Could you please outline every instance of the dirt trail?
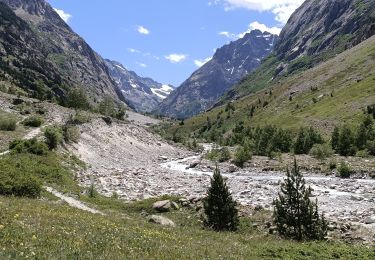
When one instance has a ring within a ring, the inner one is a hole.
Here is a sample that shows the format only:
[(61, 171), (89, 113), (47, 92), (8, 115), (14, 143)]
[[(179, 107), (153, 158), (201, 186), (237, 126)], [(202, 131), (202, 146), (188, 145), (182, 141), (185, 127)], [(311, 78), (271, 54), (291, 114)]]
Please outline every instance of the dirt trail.
[(95, 214), (105, 215), (104, 213), (100, 211), (89, 207), (83, 203), (71, 197), (65, 195), (57, 191), (50, 187), (44, 187), (46, 190), (55, 196), (66, 202), (70, 206), (79, 209)]

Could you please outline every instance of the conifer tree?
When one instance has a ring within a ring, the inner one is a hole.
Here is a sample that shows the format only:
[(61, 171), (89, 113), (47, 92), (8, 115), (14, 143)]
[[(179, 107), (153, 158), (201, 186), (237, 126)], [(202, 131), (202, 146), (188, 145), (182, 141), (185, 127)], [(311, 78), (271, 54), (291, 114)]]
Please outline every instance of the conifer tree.
[(337, 125), (334, 129), (334, 130), (332, 134), (331, 141), (331, 145), (333, 150), (338, 151), (339, 146), (340, 132), (339, 126), (338, 128)]
[(306, 188), (304, 179), (298, 168), (296, 160), (294, 162), (294, 166), (291, 172), (287, 169), (287, 177), (281, 187), (281, 191), (278, 198), (274, 202), (275, 206), (274, 219), (278, 231), (281, 236), (298, 240), (323, 240), (327, 233), (327, 223), (323, 215), (319, 215), (317, 203), (310, 200), (311, 194), (311, 188)]
[(207, 197), (203, 200), (204, 204), (204, 211), (206, 218), (204, 221), (205, 225), (211, 228), (216, 231), (236, 231), (239, 225), (238, 212), (236, 208), (236, 203), (233, 199), (225, 182), (217, 166), (212, 177), (211, 181), (211, 185), (207, 193), (208, 193)]

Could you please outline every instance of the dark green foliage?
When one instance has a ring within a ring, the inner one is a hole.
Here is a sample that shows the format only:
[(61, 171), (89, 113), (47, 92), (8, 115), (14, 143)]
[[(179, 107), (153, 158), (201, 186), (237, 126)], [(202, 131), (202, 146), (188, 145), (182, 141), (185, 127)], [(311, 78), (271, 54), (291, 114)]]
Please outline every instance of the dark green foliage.
[(247, 149), (241, 146), (239, 146), (236, 151), (234, 157), (233, 163), (237, 166), (242, 168), (247, 161), (251, 160), (252, 156), (251, 152)]
[(330, 145), (326, 143), (324, 144), (315, 144), (310, 151), (310, 155), (317, 159), (322, 160), (323, 160), (332, 156), (333, 155), (333, 151)]
[(274, 217), (274, 221), (277, 227), (279, 234), (284, 237), (299, 240), (297, 241), (308, 240), (323, 240), (327, 233), (327, 223), (323, 215), (319, 215), (317, 203), (310, 200), (311, 194), (311, 188), (306, 188), (303, 176), (300, 172), (296, 160), (295, 161), (292, 171), (287, 170), (287, 179), (282, 183), (280, 195), (274, 202), (275, 206)]
[(89, 198), (94, 198), (98, 196), (98, 193), (95, 188), (94, 184), (91, 184), (87, 192)]
[(16, 130), (17, 122), (15, 118), (3, 116), (0, 116), (0, 131), (14, 131)]
[(354, 134), (350, 127), (346, 125), (344, 126), (343, 126), (340, 132), (338, 150), (339, 154), (343, 156), (347, 156), (354, 155), (356, 152), (356, 147), (354, 146), (355, 140)]
[(244, 122), (239, 122), (233, 130), (233, 132), (228, 138), (226, 142), (230, 145), (244, 145), (250, 151), (255, 155), (268, 156), (274, 153), (282, 152), (286, 153), (290, 151), (293, 143), (293, 139), (292, 134), (288, 131), (274, 126), (256, 127), (258, 128), (245, 127)]
[(89, 110), (91, 107), (88, 99), (86, 94), (83, 89), (73, 88), (68, 92), (68, 94), (66, 100), (66, 106), (71, 108), (85, 110)]
[(62, 129), (56, 126), (49, 126), (48, 128), (47, 126), (44, 132), (44, 135), (46, 139), (46, 143), (51, 151), (56, 148), (61, 143), (63, 139), (63, 135), (61, 130)]
[(352, 172), (350, 168), (345, 162), (341, 162), (340, 167), (338, 169), (339, 176), (342, 178), (350, 178), (350, 176)]
[(107, 96), (99, 103), (98, 112), (101, 114), (105, 116), (112, 117), (121, 120), (123, 120), (126, 114), (126, 110), (124, 106), (125, 105), (115, 103), (115, 102), (111, 97)]
[(365, 116), (360, 125), (359, 125), (354, 132), (349, 126), (345, 125), (340, 128), (336, 128), (332, 135), (332, 146), (334, 150), (338, 153), (343, 156), (351, 156), (356, 155), (358, 150), (366, 150), (371, 155), (375, 155), (375, 152), (373, 146), (373, 142), (375, 139), (375, 132), (373, 120), (370, 116)]
[(238, 212), (236, 208), (236, 203), (233, 199), (225, 182), (217, 166), (212, 177), (211, 181), (211, 185), (207, 192), (207, 197), (203, 199), (204, 207), (204, 212), (206, 217), (204, 221), (205, 225), (210, 228), (216, 231), (237, 231), (239, 223)]
[(46, 144), (38, 141), (36, 138), (32, 138), (34, 139), (26, 140), (15, 140), (10, 143), (9, 148), (12, 151), (16, 153), (29, 153), (37, 155), (46, 155), (48, 152), (48, 148)]
[(28, 175), (24, 175), (20, 172), (11, 172), (13, 173), (0, 174), (0, 195), (36, 198), (40, 197), (42, 187), (40, 182), (34, 178)]
[(314, 144), (323, 144), (324, 142), (323, 138), (322, 137), (314, 128), (310, 127), (311, 128), (301, 128), (299, 132), (294, 146), (294, 150), (295, 154), (309, 154), (310, 151)]
[(23, 125), (31, 127), (40, 127), (44, 122), (44, 121), (41, 117), (37, 116), (31, 116), (29, 117), (22, 122)]
[(87, 123), (89, 123), (91, 120), (90, 116), (87, 114), (82, 113), (78, 112), (75, 112), (77, 113), (73, 116), (74, 115), (70, 115), (70, 117), (68, 121), (68, 124), (73, 125), (81, 125)]
[(231, 154), (228, 148), (227, 147), (223, 147), (221, 148), (215, 148), (208, 152), (206, 156), (207, 158), (208, 159), (212, 161), (223, 162), (225, 162), (231, 159)]
[(337, 127), (335, 127), (333, 133), (332, 131), (331, 144), (333, 150), (338, 150), (339, 145), (340, 133), (340, 129)]

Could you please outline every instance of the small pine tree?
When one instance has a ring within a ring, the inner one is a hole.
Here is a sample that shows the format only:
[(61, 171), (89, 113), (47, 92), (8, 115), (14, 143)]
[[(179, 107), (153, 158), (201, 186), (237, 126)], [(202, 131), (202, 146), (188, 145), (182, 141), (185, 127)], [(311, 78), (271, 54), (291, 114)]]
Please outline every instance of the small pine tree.
[(323, 240), (327, 233), (327, 223), (323, 215), (319, 215), (317, 203), (310, 200), (311, 192), (311, 188), (306, 188), (304, 179), (298, 168), (296, 160), (294, 162), (294, 166), (291, 172), (287, 169), (287, 177), (281, 188), (281, 192), (275, 202), (274, 221), (277, 227), (279, 234), (284, 237), (295, 239), (300, 241), (305, 240)]
[(331, 140), (331, 145), (333, 150), (338, 151), (339, 145), (340, 134), (340, 130), (337, 126), (334, 128), (334, 132), (333, 130)]
[(237, 231), (239, 223), (238, 212), (236, 208), (236, 203), (233, 199), (225, 182), (217, 166), (216, 167), (213, 177), (211, 180), (211, 185), (207, 193), (207, 197), (203, 200), (204, 204), (204, 211), (206, 218), (204, 222), (206, 226), (211, 228), (216, 231)]

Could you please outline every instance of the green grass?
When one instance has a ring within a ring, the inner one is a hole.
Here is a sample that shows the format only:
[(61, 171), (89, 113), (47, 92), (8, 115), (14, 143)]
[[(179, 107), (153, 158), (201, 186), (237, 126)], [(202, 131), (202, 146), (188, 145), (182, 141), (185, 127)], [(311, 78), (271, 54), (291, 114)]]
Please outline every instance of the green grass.
[[(241, 230), (236, 233), (219, 233), (203, 229), (198, 220), (197, 214), (192, 211), (183, 209), (166, 215), (178, 225), (174, 228), (165, 228), (149, 223), (145, 217), (141, 217), (137, 212), (127, 212), (127, 206), (123, 209), (115, 206), (108, 216), (93, 215), (50, 200), (36, 200), (5, 197), (0, 197), (0, 207), (4, 210), (0, 210), (0, 258), (11, 259), (23, 259), (27, 258), (38, 259), (371, 259), (375, 257), (373, 249), (369, 248), (338, 243), (320, 242), (299, 243), (280, 239), (273, 235), (264, 234), (251, 227), (252, 220), (244, 218), (241, 222)], [(137, 202), (133, 208), (138, 208), (138, 204), (148, 204), (143, 202)]]
[[(224, 123), (219, 127), (215, 126), (219, 112), (225, 111), (225, 104), (185, 121), (184, 126), (176, 125), (164, 130), (168, 136), (177, 131), (183, 134), (188, 135), (195, 132), (195, 138), (199, 137), (198, 131), (206, 124), (208, 116), (214, 126), (213, 129), (224, 135), (232, 130), (238, 122), (244, 121), (246, 125), (257, 126), (273, 124), (296, 132), (301, 126), (313, 126), (326, 135), (330, 134), (334, 126), (346, 123), (353, 124), (358, 123), (363, 116), (365, 107), (375, 103), (375, 76), (373, 72), (375, 68), (375, 38), (373, 37), (360, 45), (343, 53), (335, 58), (309, 70), (294, 74), (269, 83), (268, 88), (234, 101), (235, 112), (227, 119), (227, 113), (223, 112)], [(254, 116), (250, 118), (250, 109), (252, 105), (256, 107)], [(295, 93), (290, 101), (290, 92)], [(253, 87), (259, 84), (254, 82)], [(269, 104), (263, 107), (264, 102)], [(260, 78), (261, 83), (264, 78)]]
[[(26, 133), (26, 129), (21, 125), (17, 125), (14, 131), (10, 131), (2, 130), (0, 128), (0, 152), (7, 150), (10, 142), (16, 139), (22, 138), (25, 134)], [(11, 118), (12, 121), (17, 121), (21, 119), (19, 117), (12, 114), (6, 112), (0, 109), (0, 121), (3, 118), (7, 119)]]

